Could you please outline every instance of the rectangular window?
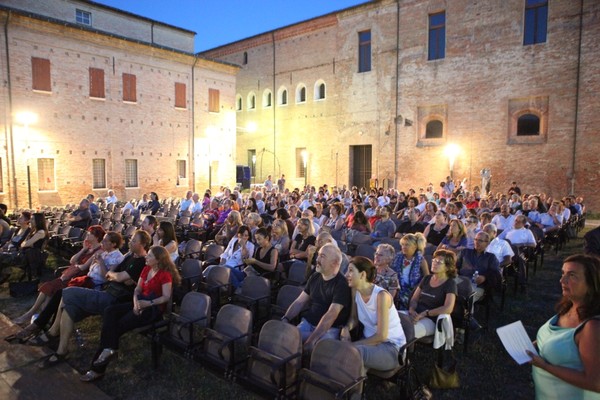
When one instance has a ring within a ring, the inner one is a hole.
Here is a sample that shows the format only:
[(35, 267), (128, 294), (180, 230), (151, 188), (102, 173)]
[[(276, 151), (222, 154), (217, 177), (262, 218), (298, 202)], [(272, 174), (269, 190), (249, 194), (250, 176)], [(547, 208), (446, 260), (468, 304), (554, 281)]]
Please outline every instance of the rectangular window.
[(359, 72), (366, 72), (371, 71), (371, 31), (359, 32)]
[(186, 170), (186, 160), (176, 160), (177, 174), (177, 182), (178, 186), (180, 184), (180, 180), (184, 179), (184, 181), (187, 177)]
[(220, 91), (216, 89), (209, 89), (209, 97), (208, 110), (209, 112), (218, 113), (220, 110)]
[(93, 189), (101, 189), (106, 188), (106, 176), (105, 163), (105, 159), (93, 159)]
[(445, 59), (445, 11), (435, 14), (429, 15), (429, 32), (428, 55), (428, 60)]
[(37, 90), (51, 92), (51, 83), (50, 60), (36, 57), (32, 57), (32, 89)]
[(137, 159), (125, 159), (125, 187), (138, 187), (138, 176)]
[(177, 108), (181, 108), (185, 109), (186, 107), (186, 84), (182, 83), (175, 83), (175, 107)]
[(102, 69), (95, 68), (89, 67), (89, 96), (93, 98), (105, 98), (104, 75), (104, 70)]
[(299, 178), (303, 178), (306, 176), (307, 162), (306, 148), (296, 148), (296, 177)]
[(48, 158), (38, 158), (38, 191), (51, 191), (55, 190), (55, 176), (54, 159)]
[(123, 84), (123, 101), (132, 102), (137, 102), (136, 87), (136, 75), (132, 74), (124, 73), (122, 74)]
[(256, 166), (256, 150), (254, 149), (249, 149), (248, 152), (248, 164), (250, 168), (252, 178), (256, 176), (255, 172)]
[(525, 13), (524, 36), (524, 45), (526, 45), (546, 42), (548, 9), (548, 0), (526, 0)]
[(85, 11), (77, 9), (76, 10), (76, 23), (91, 26), (92, 24), (92, 17), (90, 12)]

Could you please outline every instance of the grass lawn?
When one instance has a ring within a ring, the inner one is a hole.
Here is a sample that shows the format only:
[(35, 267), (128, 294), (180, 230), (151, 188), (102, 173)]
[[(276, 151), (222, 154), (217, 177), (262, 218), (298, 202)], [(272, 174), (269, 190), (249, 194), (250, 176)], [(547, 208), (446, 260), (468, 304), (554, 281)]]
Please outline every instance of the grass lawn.
[[(559, 254), (555, 255), (553, 250), (547, 250), (543, 268), (538, 268), (536, 276), (531, 272), (527, 291), (514, 293), (511, 279), (509, 280), (504, 311), (500, 311), (498, 306), (492, 306), (489, 330), (481, 330), (472, 334), (468, 354), (463, 354), (461, 345), (455, 346), (462, 388), (450, 390), (434, 390), (434, 399), (530, 399), (534, 397), (530, 365), (518, 366), (504, 350), (495, 332), (495, 328), (521, 319), (531, 338), (535, 338), (537, 329), (553, 315), (553, 308), (560, 295), (559, 277), (563, 259), (568, 255), (580, 252), (582, 248), (582, 239), (572, 239)], [(97, 383), (98, 387), (115, 399), (141, 399), (145, 400), (162, 399), (257, 399), (262, 397), (238, 384), (225, 380), (221, 376), (203, 368), (201, 364), (184, 358), (166, 349), (162, 353), (160, 369), (154, 371), (151, 365), (149, 341), (136, 334), (129, 334), (122, 338), (119, 359), (110, 365), (104, 378)], [(87, 370), (98, 344), (101, 317), (92, 317), (78, 324), (85, 340), (84, 347), (78, 348), (73, 340), (69, 362), (73, 367), (83, 373)], [(34, 296), (16, 299), (8, 297), (6, 284), (0, 287), (0, 310), (10, 318), (14, 318), (27, 309), (34, 301)], [(426, 381), (433, 364), (433, 350), (424, 346), (418, 346), (411, 358), (421, 379)], [(383, 388), (371, 385), (367, 387), (366, 397), (370, 399), (398, 399), (395, 386)], [(476, 309), (475, 318), (483, 321), (483, 309)], [(61, 262), (51, 257), (49, 266), (55, 266)], [(589, 229), (580, 233), (580, 238)]]

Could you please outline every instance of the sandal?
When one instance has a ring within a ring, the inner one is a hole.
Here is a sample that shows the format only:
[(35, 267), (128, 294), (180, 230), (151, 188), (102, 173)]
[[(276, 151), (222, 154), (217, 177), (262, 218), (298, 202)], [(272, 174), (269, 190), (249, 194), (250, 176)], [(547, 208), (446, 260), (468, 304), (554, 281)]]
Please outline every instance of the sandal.
[(41, 332), (41, 333), (37, 335), (32, 337), (28, 340), (26, 342), (27, 345), (36, 346), (44, 346), (49, 345), (53, 342), (56, 342), (59, 338), (60, 337), (50, 335), (46, 332)]
[(100, 373), (92, 370), (88, 370), (85, 375), (80, 376), (80, 381), (88, 383), (89, 382), (93, 382), (103, 378), (104, 374), (105, 373)]
[(26, 328), (14, 334), (8, 336), (4, 338), (4, 340), (12, 344), (13, 343), (25, 344), (30, 338), (36, 334), (37, 334), (38, 330), (27, 330), (27, 328)]
[(93, 361), (92, 365), (95, 367), (100, 367), (108, 365), (112, 359), (117, 357), (117, 351), (109, 348), (105, 348), (101, 353), (96, 360)]
[(67, 354), (62, 354), (54, 353), (44, 359), (38, 366), (41, 369), (47, 369), (55, 366), (65, 361), (67, 356)]

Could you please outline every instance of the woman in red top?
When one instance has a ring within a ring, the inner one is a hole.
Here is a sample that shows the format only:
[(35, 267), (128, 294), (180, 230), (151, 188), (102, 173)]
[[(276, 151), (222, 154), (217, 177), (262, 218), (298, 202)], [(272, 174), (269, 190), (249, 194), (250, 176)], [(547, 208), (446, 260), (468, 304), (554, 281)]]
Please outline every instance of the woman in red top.
[(104, 312), (102, 329), (100, 341), (100, 349), (97, 353), (92, 364), (92, 369), (82, 376), (81, 381), (90, 382), (102, 377), (109, 362), (116, 357), (120, 336), (127, 332), (160, 319), (166, 308), (167, 303), (171, 301), (172, 287), (180, 284), (181, 279), (176, 267), (172, 261), (167, 250), (161, 246), (153, 246), (146, 256), (146, 265), (141, 274), (134, 292), (133, 304), (129, 303), (116, 304), (107, 308)]

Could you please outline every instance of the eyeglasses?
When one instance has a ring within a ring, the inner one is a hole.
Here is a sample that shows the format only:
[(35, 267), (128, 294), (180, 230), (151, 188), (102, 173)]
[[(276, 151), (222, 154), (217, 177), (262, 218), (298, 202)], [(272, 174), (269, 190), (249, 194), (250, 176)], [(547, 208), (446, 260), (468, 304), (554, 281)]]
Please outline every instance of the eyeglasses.
[(433, 263), (440, 264), (444, 264), (444, 261), (442, 260), (437, 259), (433, 259), (432, 262)]
[(480, 239), (474, 239), (474, 241), (478, 242), (482, 242), (486, 243), (484, 242), (489, 242), (488, 240)]

